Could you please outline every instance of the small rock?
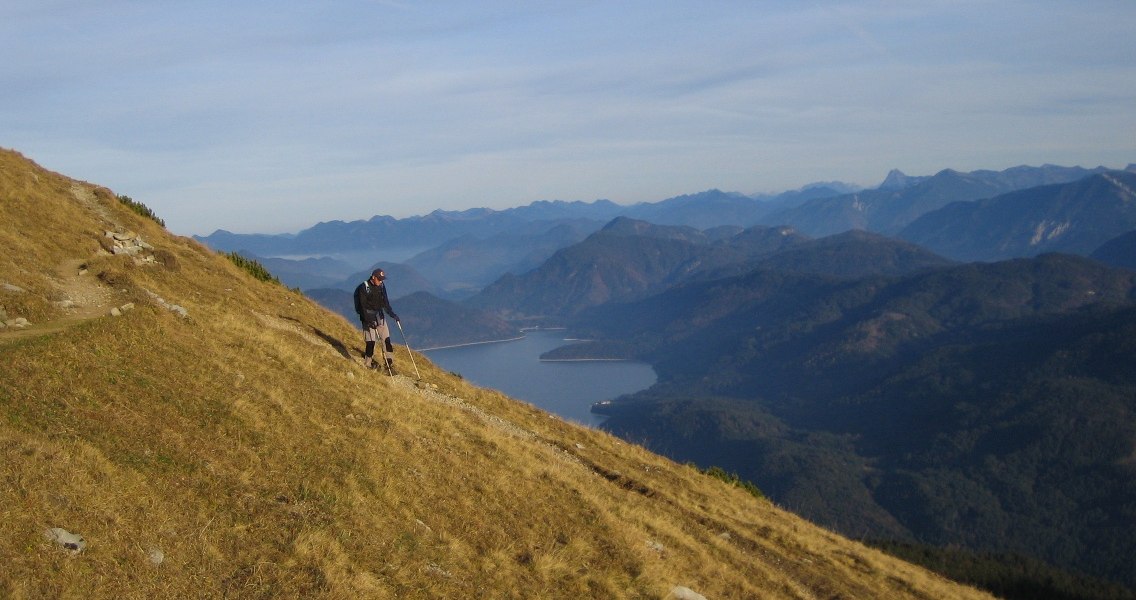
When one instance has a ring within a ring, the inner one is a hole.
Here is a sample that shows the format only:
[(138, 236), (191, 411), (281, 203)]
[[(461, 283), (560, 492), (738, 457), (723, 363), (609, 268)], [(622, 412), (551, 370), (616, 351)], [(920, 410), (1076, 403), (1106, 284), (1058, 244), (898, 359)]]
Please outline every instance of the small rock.
[(1, 286), (5, 290), (14, 293), (25, 293), (26, 291), (24, 289), (9, 283), (5, 283)]
[(119, 307), (122, 312), (127, 312), (134, 309), (135, 307), (134, 303), (127, 303)]
[(19, 329), (25, 328), (30, 326), (31, 324), (26, 318), (20, 317), (19, 317), (5, 321), (5, 325), (10, 328)]
[(663, 554), (665, 551), (665, 547), (657, 541), (649, 540), (646, 545), (651, 550), (659, 554)]
[(71, 533), (64, 529), (60, 528), (50, 528), (45, 533), (45, 538), (58, 544), (76, 554), (84, 550), (86, 546), (84, 538), (80, 535)]
[(159, 566), (164, 560), (164, 553), (161, 549), (153, 548), (148, 551), (148, 558), (151, 563), (155, 566)]
[(122, 311), (117, 307), (112, 307), (109, 312), (110, 315), (116, 317), (122, 316)]
[(674, 586), (664, 600), (707, 600), (704, 596), (684, 586)]

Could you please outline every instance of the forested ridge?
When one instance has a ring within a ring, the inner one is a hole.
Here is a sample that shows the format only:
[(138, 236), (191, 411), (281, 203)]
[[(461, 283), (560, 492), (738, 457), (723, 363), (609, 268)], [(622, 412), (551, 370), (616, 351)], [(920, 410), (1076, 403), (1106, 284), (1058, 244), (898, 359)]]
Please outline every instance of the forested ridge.
[(602, 352), (653, 360), (661, 378), (656, 387), (605, 406), (606, 428), (682, 460), (720, 465), (750, 480), (778, 502), (846, 533), (1033, 556), (1054, 564), (1133, 584), (1130, 556), (1135, 555), (1136, 493), (1132, 440), (1136, 438), (1136, 309), (1132, 304), (1136, 274), (1065, 254), (1033, 259), (950, 266), (899, 277), (848, 279), (764, 269), (730, 279), (688, 284), (634, 304), (601, 306), (582, 315), (577, 326), (598, 340), (563, 352)]

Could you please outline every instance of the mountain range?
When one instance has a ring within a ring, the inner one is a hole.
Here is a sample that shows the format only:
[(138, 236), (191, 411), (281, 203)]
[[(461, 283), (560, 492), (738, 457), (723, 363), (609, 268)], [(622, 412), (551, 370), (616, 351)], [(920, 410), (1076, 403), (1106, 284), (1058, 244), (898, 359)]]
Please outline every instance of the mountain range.
[(964, 202), (994, 197), (1011, 192), (1051, 184), (1070, 183), (1108, 170), (1102, 167), (1090, 169), (1044, 165), (1040, 167), (1021, 166), (1001, 171), (980, 170), (966, 173), (948, 169), (926, 178), (909, 178), (897, 172), (890, 173), (883, 186), (876, 189), (812, 200), (801, 205), (773, 213), (762, 221), (766, 224), (790, 225), (807, 234), (820, 237), (852, 229), (860, 229), (893, 235), (920, 216), (955, 202)]
[[(485, 322), (486, 328), (415, 329), (417, 335), (441, 345), (496, 339), (500, 331), (492, 319), (504, 317), (523, 324), (551, 324), (588, 306), (633, 300), (661, 291), (687, 278), (735, 275), (757, 267), (765, 252), (818, 235), (814, 243), (829, 247), (827, 254), (801, 247), (795, 260), (812, 260), (814, 269), (833, 271), (838, 267), (879, 272), (881, 257), (862, 256), (841, 247), (849, 238), (840, 235), (888, 235), (916, 244), (905, 252), (936, 253), (935, 261), (999, 260), (1056, 251), (1087, 255), (1136, 226), (1132, 197), (1134, 172), (1045, 165), (965, 173), (947, 169), (934, 175), (913, 177), (893, 170), (876, 189), (850, 191), (844, 183), (819, 184), (773, 196), (752, 197), (715, 190), (625, 207), (609, 202), (541, 202), (503, 211), (476, 209), (458, 212), (436, 211), (427, 216), (402, 219), (378, 216), (367, 221), (323, 223), (294, 235), (275, 236), (215, 234), (201, 240), (224, 249), (238, 250), (265, 263), (285, 283), (300, 288), (351, 319), (346, 296), (374, 265), (385, 264), (399, 273), (389, 281), (396, 296), (425, 291), (449, 303), (450, 312), (461, 312), (468, 323)], [(436, 246), (418, 250), (401, 262), (367, 260), (356, 272), (343, 279), (344, 264), (329, 258), (293, 260), (261, 256), (238, 246), (265, 247), (295, 253), (321, 248), (343, 252), (369, 246), (376, 255), (411, 240), (420, 245), (443, 240)], [(686, 228), (674, 241), (635, 231), (622, 223), (647, 223)], [(778, 268), (789, 268), (790, 255), (781, 254)], [(1112, 264), (1124, 264), (1126, 254), (1121, 249)], [(590, 264), (588, 273), (577, 272), (575, 264)]]

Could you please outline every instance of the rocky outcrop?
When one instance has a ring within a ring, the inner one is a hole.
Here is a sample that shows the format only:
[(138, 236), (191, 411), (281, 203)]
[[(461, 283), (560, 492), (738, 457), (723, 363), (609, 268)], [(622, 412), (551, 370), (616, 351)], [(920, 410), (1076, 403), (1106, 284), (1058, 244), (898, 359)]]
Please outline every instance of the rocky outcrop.
[[(26, 318), (20, 317), (10, 317), (4, 308), (0, 305), (0, 330), (11, 328), (14, 329), (22, 329), (31, 325)], [(25, 290), (9, 283), (2, 283), (0, 288), (7, 292), (15, 294), (20, 294), (25, 293)]]
[(146, 254), (155, 248), (143, 240), (141, 236), (131, 231), (109, 231), (105, 231), (105, 236), (110, 242), (109, 251), (115, 255), (125, 255), (133, 257), (136, 264), (151, 264), (157, 262), (153, 254)]
[(144, 290), (150, 297), (153, 301), (164, 308), (173, 312), (182, 318), (189, 318), (188, 310), (181, 306), (170, 303), (163, 298), (154, 293), (149, 290)]

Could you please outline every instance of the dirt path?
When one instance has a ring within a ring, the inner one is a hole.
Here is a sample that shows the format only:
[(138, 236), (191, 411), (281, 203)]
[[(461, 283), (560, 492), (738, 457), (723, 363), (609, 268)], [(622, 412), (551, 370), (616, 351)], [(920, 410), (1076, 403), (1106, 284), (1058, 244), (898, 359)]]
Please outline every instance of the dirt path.
[(0, 331), (0, 346), (25, 338), (57, 333), (86, 320), (108, 315), (115, 302), (115, 291), (100, 282), (95, 275), (87, 272), (83, 267), (86, 261), (82, 259), (71, 259), (59, 265), (50, 281), (62, 299), (55, 302), (62, 308), (63, 316), (46, 322), (33, 323), (27, 327), (18, 329), (6, 328)]

